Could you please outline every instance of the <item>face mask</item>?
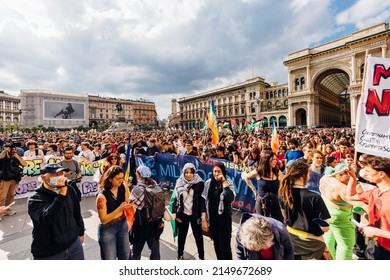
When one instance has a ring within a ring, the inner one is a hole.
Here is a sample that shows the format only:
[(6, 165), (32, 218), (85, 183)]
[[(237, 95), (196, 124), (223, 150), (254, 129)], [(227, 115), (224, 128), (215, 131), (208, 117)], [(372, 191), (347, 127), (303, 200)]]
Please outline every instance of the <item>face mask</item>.
[(55, 176), (57, 177), (51, 177), (50, 180), (50, 184), (49, 182), (50, 186), (55, 187), (56, 185), (57, 180), (61, 177), (59, 176)]

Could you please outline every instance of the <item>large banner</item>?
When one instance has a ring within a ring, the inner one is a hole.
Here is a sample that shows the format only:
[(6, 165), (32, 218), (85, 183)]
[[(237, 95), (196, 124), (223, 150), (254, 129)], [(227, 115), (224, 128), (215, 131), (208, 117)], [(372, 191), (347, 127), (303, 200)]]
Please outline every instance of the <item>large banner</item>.
[[(174, 189), (176, 181), (180, 176), (184, 165), (189, 162), (194, 164), (200, 177), (205, 181), (211, 177), (214, 164), (216, 161), (212, 159), (204, 161), (192, 156), (186, 156), (182, 155), (174, 156), (167, 154), (158, 154), (153, 158), (139, 155), (135, 155), (136, 167), (143, 165), (148, 166), (152, 172), (152, 178), (158, 182), (164, 188)], [(249, 188), (242, 177), (242, 175), (251, 170), (250, 169), (226, 160), (217, 160), (224, 163), (227, 173), (227, 177), (234, 182), (236, 196), (232, 206), (245, 211), (253, 212), (255, 204), (253, 192)], [(17, 188), (15, 198), (22, 198), (30, 196), (35, 190), (40, 183), (38, 180), (40, 172), (40, 168), (46, 164), (59, 162), (62, 158), (49, 156), (43, 158), (25, 159), (27, 165), (23, 171), (23, 177)], [(106, 163), (105, 159), (91, 163), (79, 162), (83, 176), (81, 182), (77, 184), (83, 196), (96, 196), (98, 189), (98, 183)], [(255, 181), (252, 182), (256, 185)]]
[[(162, 187), (173, 189), (174, 188), (176, 181), (180, 176), (184, 165), (189, 162), (195, 165), (197, 172), (204, 181), (208, 180), (211, 176), (213, 167), (216, 160), (212, 159), (205, 161), (199, 159), (193, 156), (186, 156), (182, 155), (174, 156), (167, 154), (158, 154), (153, 158), (149, 158), (151, 157), (136, 155), (136, 166), (144, 165), (149, 167), (152, 171), (152, 178), (161, 184)], [(249, 188), (242, 177), (243, 173), (249, 172), (250, 169), (226, 160), (217, 160), (224, 163), (226, 170), (228, 179), (232, 180), (234, 183), (236, 195), (233, 206), (242, 210), (252, 212), (254, 211), (255, 202), (253, 193)], [(254, 180), (253, 183), (256, 187), (256, 183)]]
[(357, 125), (356, 130), (357, 136), (355, 148), (359, 152), (390, 158), (390, 119), (389, 115), (390, 105), (390, 59), (369, 56), (367, 59), (367, 64), (364, 88), (359, 104), (357, 114)]
[[(43, 158), (39, 158), (25, 159), (27, 166), (23, 168), (23, 175), (22, 179), (19, 183), (16, 190), (15, 198), (22, 198), (29, 197), (35, 190), (40, 183), (39, 181), (40, 169), (45, 165), (51, 163), (56, 163), (60, 162), (63, 158), (50, 156), (46, 156)], [(79, 162), (80, 169), (83, 176), (81, 182), (77, 184), (83, 196), (93, 196), (97, 194), (98, 188), (98, 182), (103, 171), (106, 163), (103, 159), (92, 163), (83, 162)]]

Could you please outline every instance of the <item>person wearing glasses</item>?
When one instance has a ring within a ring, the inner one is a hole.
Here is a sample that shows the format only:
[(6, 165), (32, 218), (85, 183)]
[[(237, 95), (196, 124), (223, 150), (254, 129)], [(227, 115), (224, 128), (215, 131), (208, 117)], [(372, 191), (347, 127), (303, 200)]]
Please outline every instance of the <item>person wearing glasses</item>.
[[(74, 160), (73, 157), (74, 155), (73, 148), (69, 147), (65, 147), (64, 149), (63, 156), (63, 160), (59, 162), (60, 165), (70, 170), (68, 171), (70, 172), (65, 172), (64, 175), (66, 177), (70, 180), (73, 180), (79, 178), (80, 180), (82, 176), (80, 167), (78, 161)], [(82, 195), (81, 191), (79, 189), (76, 184), (77, 183), (72, 183), (71, 185), (75, 190), (79, 198), (79, 201), (81, 201)]]
[(101, 260), (128, 260), (130, 255), (130, 248), (128, 236), (128, 225), (125, 217), (124, 210), (133, 206), (129, 201), (130, 194), (128, 182), (124, 182), (124, 173), (123, 169), (117, 166), (111, 166), (103, 176), (101, 185), (102, 189), (96, 199), (96, 205), (100, 222), (98, 226), (98, 241), (100, 248)]

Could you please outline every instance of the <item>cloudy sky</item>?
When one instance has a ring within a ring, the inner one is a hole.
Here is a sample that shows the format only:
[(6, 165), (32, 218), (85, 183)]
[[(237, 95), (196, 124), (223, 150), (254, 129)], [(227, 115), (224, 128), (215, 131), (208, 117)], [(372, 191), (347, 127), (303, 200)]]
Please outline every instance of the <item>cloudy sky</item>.
[(383, 0), (216, 0), (14, 0), (0, 0), (0, 89), (10, 94), (18, 95), (21, 89), (45, 89), (58, 91), (96, 94), (134, 99), (143, 98), (155, 102), (159, 118), (166, 118), (171, 112), (170, 100), (244, 81), (254, 76), (261, 76), (268, 82), (287, 82), (287, 72), (283, 64), (289, 53), (346, 36), (352, 32), (378, 23), (390, 21), (390, 2)]

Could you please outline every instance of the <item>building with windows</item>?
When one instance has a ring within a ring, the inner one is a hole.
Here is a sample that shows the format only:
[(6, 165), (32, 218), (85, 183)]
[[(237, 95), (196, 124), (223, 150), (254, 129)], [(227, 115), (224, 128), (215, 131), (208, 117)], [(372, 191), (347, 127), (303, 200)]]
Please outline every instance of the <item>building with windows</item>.
[(362, 30), (357, 31), (343, 38), (311, 48), (307, 48), (290, 54), (284, 64), (288, 68), (289, 100), (288, 120), (290, 125), (338, 125), (355, 127), (356, 121), (357, 108), (362, 90), (364, 73), (365, 58), (369, 55), (385, 58), (389, 57), (390, 31), (388, 23), (381, 23)]
[[(138, 100), (123, 99), (108, 97), (102, 97), (98, 95), (89, 95), (89, 120), (90, 126), (98, 126), (104, 124), (110, 124), (119, 121), (126, 122), (132, 124), (136, 127), (149, 126), (155, 126), (157, 123), (157, 114), (154, 102), (147, 101), (142, 99)], [(122, 109), (118, 111), (118, 103)]]
[(21, 113), (20, 106), (20, 100), (18, 96), (14, 96), (6, 93), (4, 91), (0, 91), (0, 128), (5, 129), (8, 127), (10, 128), (13, 127), (11, 126), (16, 127), (20, 126), (20, 117)]
[(88, 93), (70, 93), (45, 90), (24, 89), (20, 91), (21, 120), (21, 126), (29, 128), (41, 125), (47, 127), (64, 128), (68, 128), (80, 126), (88, 126), (89, 121), (88, 120)]
[(287, 125), (288, 102), (288, 95), (287, 84), (278, 85), (277, 83), (266, 83), (262, 77), (255, 77), (244, 82), (229, 86), (201, 93), (187, 97), (180, 98), (178, 102), (180, 109), (180, 128), (185, 129), (202, 128), (209, 109), (210, 100), (214, 100), (216, 111), (217, 121), (222, 122), (232, 119), (238, 124), (242, 124), (247, 120), (255, 119), (258, 120), (262, 119), (264, 127), (270, 127), (274, 122), (277, 127), (283, 127)]

